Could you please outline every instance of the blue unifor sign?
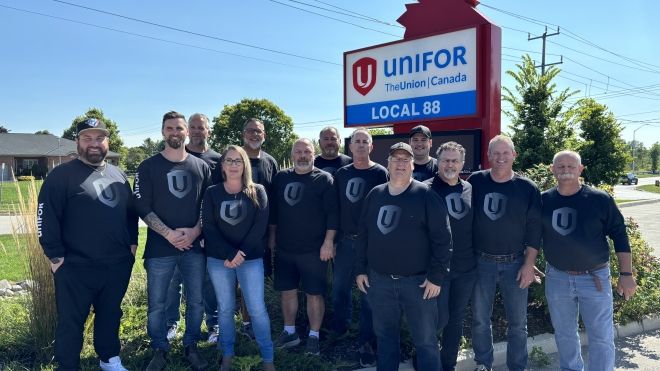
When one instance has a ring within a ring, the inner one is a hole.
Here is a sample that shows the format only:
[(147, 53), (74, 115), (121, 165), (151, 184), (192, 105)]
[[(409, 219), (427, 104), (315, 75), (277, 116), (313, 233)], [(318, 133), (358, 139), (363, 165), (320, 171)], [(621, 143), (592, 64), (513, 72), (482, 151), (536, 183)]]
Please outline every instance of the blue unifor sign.
[(345, 109), (347, 126), (384, 124), (451, 117), (476, 115), (477, 111), (476, 102), (476, 29), (469, 29), (460, 31), (377, 47), (365, 50), (345, 53)]

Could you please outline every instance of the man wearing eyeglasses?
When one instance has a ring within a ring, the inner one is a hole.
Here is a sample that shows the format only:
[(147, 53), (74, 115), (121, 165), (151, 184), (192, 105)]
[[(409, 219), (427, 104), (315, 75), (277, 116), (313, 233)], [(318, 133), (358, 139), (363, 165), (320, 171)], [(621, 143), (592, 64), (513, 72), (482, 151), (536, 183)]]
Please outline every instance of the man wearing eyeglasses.
[(317, 155), (314, 161), (314, 166), (333, 175), (338, 169), (353, 162), (349, 156), (339, 153), (341, 139), (338, 130), (334, 127), (329, 126), (322, 129), (319, 134), (319, 145), (321, 149), (321, 154)]
[(432, 145), (432, 135), (430, 129), (423, 125), (418, 125), (409, 131), (410, 139), (409, 143), (412, 148), (414, 155), (414, 162), (413, 179), (420, 181), (424, 181), (433, 177), (434, 177), (438, 170), (437, 160), (429, 155)]
[(441, 362), (443, 371), (452, 371), (456, 368), (458, 351), (462, 335), (463, 321), (468, 303), (471, 297), (476, 279), (476, 264), (472, 242), (472, 225), (473, 221), (472, 200), (472, 188), (470, 184), (459, 177), (465, 162), (465, 148), (458, 143), (451, 141), (442, 144), (438, 149), (436, 154), (438, 159), (438, 172), (434, 177), (425, 181), (440, 197), (445, 203), (448, 211), (452, 234), (453, 248), (450, 273), (443, 282), (443, 289), (438, 300), (438, 310), (439, 314), (438, 329), (442, 331)]
[(377, 364), (379, 370), (397, 370), (399, 363), (399, 339), (402, 313), (405, 314), (417, 352), (417, 364), (419, 370), (437, 370), (441, 368), (436, 333), (438, 314), (437, 298), (441, 290), (441, 285), (449, 273), (452, 239), (446, 207), (437, 194), (424, 184), (412, 179), (413, 163), (413, 150), (408, 144), (399, 142), (390, 147), (388, 162), (389, 182), (373, 188), (364, 201), (356, 245), (356, 282), (359, 289), (367, 295), (372, 311), (374, 332), (377, 338)]
[(165, 114), (162, 121), (162, 133), (165, 140), (165, 150), (147, 159), (140, 164), (135, 178), (134, 193), (137, 211), (149, 228), (144, 256), (147, 279), (148, 311), (147, 316), (147, 332), (151, 340), (151, 346), (154, 351), (147, 370), (162, 370), (166, 364), (166, 357), (170, 347), (167, 337), (166, 316), (166, 305), (167, 293), (175, 268), (179, 268), (186, 291), (186, 330), (183, 337), (184, 359), (196, 370), (207, 368), (208, 363), (197, 351), (203, 312), (202, 290), (206, 268), (206, 261), (201, 244), (200, 208), (204, 191), (211, 183), (211, 173), (208, 165), (202, 160), (186, 153), (184, 145), (189, 130), (184, 115), (172, 111)]
[(102, 370), (124, 371), (119, 355), (120, 351), (119, 328), (122, 315), (121, 302), (128, 285), (136, 251), (138, 234), (137, 215), (133, 209), (133, 199), (129, 182), (123, 172), (105, 160), (109, 149), (108, 130), (102, 120), (91, 118), (77, 124), (77, 141), (78, 158), (54, 168), (45, 180), (39, 194), (37, 218), (39, 241), (50, 263), (54, 278), (58, 319), (55, 337), (55, 356), (59, 370), (78, 370), (80, 366), (80, 353), (82, 349), (84, 326), (90, 311), (90, 306), (94, 306), (94, 345)]

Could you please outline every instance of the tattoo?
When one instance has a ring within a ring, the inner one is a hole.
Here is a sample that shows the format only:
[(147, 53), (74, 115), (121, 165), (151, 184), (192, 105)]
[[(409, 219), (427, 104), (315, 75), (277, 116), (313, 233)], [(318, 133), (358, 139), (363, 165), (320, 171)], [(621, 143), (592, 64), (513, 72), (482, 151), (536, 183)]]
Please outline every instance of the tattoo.
[(143, 220), (147, 226), (165, 238), (170, 230), (170, 228), (162, 222), (158, 216), (153, 212), (148, 213), (143, 219)]

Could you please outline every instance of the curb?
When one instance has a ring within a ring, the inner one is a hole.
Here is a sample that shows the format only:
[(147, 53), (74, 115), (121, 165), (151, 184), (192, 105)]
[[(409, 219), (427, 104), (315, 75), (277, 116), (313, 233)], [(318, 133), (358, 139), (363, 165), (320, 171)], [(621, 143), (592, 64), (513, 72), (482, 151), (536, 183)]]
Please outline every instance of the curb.
[(619, 208), (623, 208), (627, 207), (638, 206), (643, 205), (656, 203), (660, 202), (660, 199), (647, 199), (649, 200), (645, 200), (626, 202), (618, 205)]

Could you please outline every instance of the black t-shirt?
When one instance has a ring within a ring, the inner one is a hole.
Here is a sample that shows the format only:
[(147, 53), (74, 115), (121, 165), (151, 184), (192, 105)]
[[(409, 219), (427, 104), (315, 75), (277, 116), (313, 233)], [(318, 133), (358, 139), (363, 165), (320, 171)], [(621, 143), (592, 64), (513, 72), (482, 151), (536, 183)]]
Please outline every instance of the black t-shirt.
[(459, 178), (459, 182), (455, 185), (449, 185), (437, 175), (432, 178), (424, 182), (432, 188), (445, 202), (449, 216), (452, 234), (453, 248), (451, 263), (451, 271), (462, 273), (472, 270), (476, 265), (474, 250), (472, 245), (473, 233), (472, 187), (470, 183), (464, 181)]
[[(139, 216), (143, 218), (153, 211), (162, 222), (170, 228), (193, 228), (199, 220), (201, 203), (204, 192), (211, 182), (211, 176), (209, 167), (203, 160), (191, 155), (181, 162), (171, 162), (159, 153), (147, 159), (140, 164), (135, 177), (134, 190), (136, 208)], [(148, 232), (144, 258), (175, 256), (182, 253), (163, 237), (149, 227)], [(201, 236), (193, 242), (193, 250), (201, 252), (200, 242)]]
[(202, 153), (196, 152), (189, 150), (186, 146), (186, 152), (196, 157), (201, 159), (206, 162), (210, 169), (212, 178), (212, 184), (218, 184), (223, 181), (222, 170), (222, 155), (210, 149)]
[(314, 160), (314, 166), (333, 175), (338, 169), (351, 163), (352, 163), (352, 158), (343, 154), (339, 154), (339, 156), (331, 160), (324, 159), (321, 155), (317, 155)]
[(110, 264), (134, 258), (129, 245), (137, 245), (138, 227), (138, 219), (133, 207), (133, 199), (129, 183), (124, 173), (116, 167), (107, 163), (105, 169), (88, 165), (76, 159), (54, 168), (48, 175), (41, 188), (38, 199), (37, 224), (39, 241), (48, 258), (63, 257), (69, 262), (80, 263), (99, 263)]
[(367, 169), (356, 169), (353, 164), (349, 164), (336, 171), (334, 175), (339, 200), (340, 218), (340, 233), (345, 234), (354, 235), (358, 233), (359, 221), (360, 216), (364, 199), (371, 189), (376, 186), (387, 182), (388, 172), (382, 165), (375, 164)]
[(262, 185), (256, 184), (257, 197), (260, 207), (255, 206), (251, 199), (243, 192), (236, 194), (227, 193), (223, 183), (208, 188), (205, 193), (202, 205), (202, 222), (205, 245), (204, 245), (207, 256), (223, 260), (227, 259), (232, 260), (240, 250), (246, 254), (245, 259), (250, 260), (263, 257), (266, 242), (266, 232), (268, 224), (268, 201), (265, 189)]
[(276, 160), (272, 156), (261, 150), (259, 158), (250, 158), (250, 161), (252, 173), (252, 180), (254, 183), (263, 185), (269, 198), (271, 198), (272, 185), (273, 179), (278, 170), (278, 166)]
[(338, 202), (332, 176), (328, 173), (315, 168), (310, 173), (298, 174), (291, 168), (278, 172), (274, 179), (273, 186), (274, 197), (271, 201), (271, 224), (277, 226), (276, 235), (277, 249), (287, 252), (300, 253), (319, 251), (324, 240), (327, 230), (338, 230)]
[(557, 269), (564, 270), (584, 271), (609, 261), (609, 245), (606, 237), (613, 239), (615, 252), (627, 252), (631, 251), (623, 217), (615, 202), (606, 192), (584, 185), (576, 194), (569, 196), (562, 196), (555, 187), (542, 193), (543, 247), (546, 260)]
[(366, 197), (360, 221), (360, 230), (355, 244), (356, 256), (356, 263), (355, 267), (357, 274), (368, 274), (368, 268), (382, 274), (413, 275), (425, 273), (429, 281), (437, 285), (442, 284), (443, 279), (449, 272), (452, 242), (449, 220), (446, 207), (438, 195), (423, 183), (413, 180), (410, 186), (401, 194), (394, 196), (390, 195), (387, 182), (375, 187)]
[(438, 173), (438, 169), (437, 160), (431, 157), (429, 161), (425, 164), (414, 164), (413, 174), (412, 175), (415, 180), (422, 182), (433, 177)]
[(468, 179), (473, 189), (474, 226), (473, 243), (475, 250), (494, 255), (507, 255), (523, 251), (528, 246), (539, 250), (542, 230), (542, 226), (540, 218), (541, 206), (541, 195), (535, 184), (527, 178), (515, 174), (511, 180), (501, 183), (493, 181), (489, 170), (474, 172)]

